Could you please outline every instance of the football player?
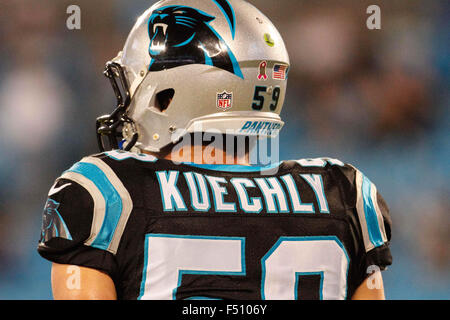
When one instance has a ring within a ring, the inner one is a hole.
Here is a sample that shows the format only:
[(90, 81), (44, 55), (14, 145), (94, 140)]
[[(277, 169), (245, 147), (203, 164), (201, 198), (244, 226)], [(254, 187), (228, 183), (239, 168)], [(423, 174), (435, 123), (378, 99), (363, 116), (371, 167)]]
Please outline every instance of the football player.
[[(164, 0), (155, 4), (138, 19), (119, 55), (107, 64), (105, 75), (110, 79), (119, 103), (114, 112), (97, 120), (98, 141), (102, 153), (84, 158), (62, 174), (51, 188), (45, 208), (38, 253), (52, 262), (52, 286), (54, 299), (274, 299), (385, 299), (381, 273), (392, 261), (389, 247), (391, 223), (387, 206), (373, 183), (362, 172), (333, 158), (303, 159), (261, 166), (250, 165), (249, 154), (254, 143), (246, 140), (244, 152), (239, 153), (241, 137), (271, 138), (276, 136), (284, 124), (279, 116), (284, 102), (290, 61), (281, 35), (267, 17), (245, 0)], [(213, 143), (223, 137), (224, 145)], [(209, 155), (215, 163), (206, 161)]]

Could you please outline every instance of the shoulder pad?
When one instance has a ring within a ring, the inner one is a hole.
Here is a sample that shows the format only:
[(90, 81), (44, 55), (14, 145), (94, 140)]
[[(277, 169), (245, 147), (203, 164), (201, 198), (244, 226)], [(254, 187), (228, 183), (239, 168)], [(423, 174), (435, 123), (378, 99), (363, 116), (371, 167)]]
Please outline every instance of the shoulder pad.
[(91, 233), (85, 244), (99, 249), (106, 250), (114, 254), (117, 252), (118, 246), (125, 227), (133, 207), (131, 196), (121, 181), (115, 173), (102, 159), (93, 156), (84, 158), (75, 164), (60, 177), (65, 179), (74, 181), (86, 189), (92, 197), (94, 205)]

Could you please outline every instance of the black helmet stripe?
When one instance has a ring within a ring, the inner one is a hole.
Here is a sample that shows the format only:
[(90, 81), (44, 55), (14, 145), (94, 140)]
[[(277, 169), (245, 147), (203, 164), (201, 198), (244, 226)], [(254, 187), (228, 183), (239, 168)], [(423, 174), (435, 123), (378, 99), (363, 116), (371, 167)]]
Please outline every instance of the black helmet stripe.
[(233, 40), (234, 40), (235, 36), (235, 25), (236, 23), (235, 19), (235, 15), (233, 7), (231, 5), (228, 0), (213, 0), (225, 15), (230, 26), (231, 31)]

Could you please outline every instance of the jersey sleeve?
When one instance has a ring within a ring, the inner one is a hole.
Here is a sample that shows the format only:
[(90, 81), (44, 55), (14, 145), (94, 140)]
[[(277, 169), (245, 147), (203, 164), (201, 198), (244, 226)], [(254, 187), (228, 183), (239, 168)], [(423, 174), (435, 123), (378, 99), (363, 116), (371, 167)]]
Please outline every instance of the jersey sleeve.
[(358, 248), (357, 253), (358, 268), (362, 275), (368, 275), (367, 271), (371, 267), (375, 266), (382, 270), (392, 264), (392, 255), (389, 247), (391, 238), (392, 223), (388, 206), (374, 184), (361, 171), (354, 167), (348, 164), (339, 169), (340, 173), (345, 175), (346, 179), (340, 179), (342, 182), (343, 196), (348, 205), (350, 214), (349, 218), (355, 230), (353, 234)]
[(115, 256), (117, 252), (124, 229), (132, 208), (131, 198), (120, 180), (109, 166), (99, 158), (88, 157), (77, 163), (56, 180), (49, 193), (42, 217), (42, 226), (38, 249), (39, 255), (55, 263), (77, 265), (96, 269), (106, 272), (114, 279), (118, 268)]
[(383, 270), (388, 266), (392, 264), (392, 256), (389, 248), (389, 244), (391, 239), (391, 231), (392, 223), (388, 206), (374, 184), (360, 171), (356, 170), (355, 176), (356, 198), (356, 210), (364, 246), (365, 254), (363, 260), (363, 264), (366, 271), (369, 266), (376, 266)]

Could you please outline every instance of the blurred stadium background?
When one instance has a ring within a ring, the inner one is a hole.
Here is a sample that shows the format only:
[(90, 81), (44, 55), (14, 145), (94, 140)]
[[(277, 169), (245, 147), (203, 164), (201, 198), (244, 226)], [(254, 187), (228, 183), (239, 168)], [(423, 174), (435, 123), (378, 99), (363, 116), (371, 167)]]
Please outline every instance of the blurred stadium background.
[[(348, 1), (253, 0), (252, 2), (274, 21), (285, 39), (290, 53), (292, 65), (287, 100), (282, 115), (288, 122), (281, 136), (281, 158), (286, 159), (326, 156), (337, 158), (355, 165), (372, 179), (390, 206), (394, 225), (392, 244), (394, 263), (384, 274), (387, 299), (450, 299), (450, 247), (449, 152), (450, 2), (409, 0), (371, 1), (360, 0)], [(150, 0), (39, 0), (2, 0), (0, 6), (0, 299), (50, 299), (50, 263), (40, 258), (36, 251), (41, 222), (41, 212), (50, 186), (58, 175), (85, 155), (97, 152), (94, 128), (96, 116), (111, 111), (115, 100), (109, 84), (102, 74), (104, 63), (120, 50), (137, 16), (154, 2)], [(382, 30), (369, 31), (366, 27), (366, 7), (377, 3), (382, 9)], [(71, 3), (81, 6), (82, 30), (71, 31), (66, 28), (66, 9)]]

